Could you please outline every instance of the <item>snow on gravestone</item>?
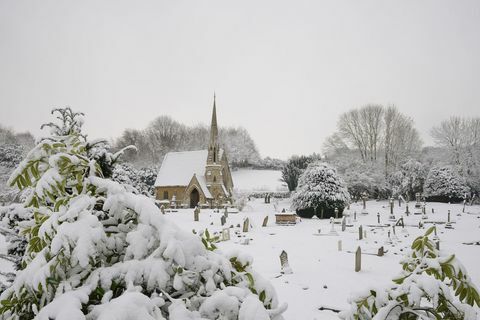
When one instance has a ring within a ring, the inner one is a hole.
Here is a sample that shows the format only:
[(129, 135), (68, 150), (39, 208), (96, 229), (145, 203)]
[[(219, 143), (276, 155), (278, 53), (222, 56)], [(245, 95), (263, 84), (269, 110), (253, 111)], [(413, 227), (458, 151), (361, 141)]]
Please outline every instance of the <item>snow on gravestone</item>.
[(226, 223), (226, 218), (223, 214), (221, 217), (221, 226), (224, 226)]
[(359, 272), (361, 269), (361, 249), (362, 248), (358, 247), (355, 254), (355, 272)]
[(243, 232), (246, 232), (244, 233), (248, 232), (249, 228), (249, 218), (246, 218), (243, 223)]
[(262, 227), (266, 227), (268, 222), (268, 216), (269, 215), (265, 216), (264, 221), (263, 219)]
[(199, 221), (199, 216), (200, 210), (197, 206), (194, 211), (194, 221)]
[(223, 241), (227, 241), (230, 240), (230, 229), (228, 228), (223, 228), (222, 231), (222, 239)]
[(289, 274), (293, 273), (289, 265), (288, 259), (288, 255), (285, 250), (283, 250), (280, 255), (281, 269), (281, 273), (284, 274)]

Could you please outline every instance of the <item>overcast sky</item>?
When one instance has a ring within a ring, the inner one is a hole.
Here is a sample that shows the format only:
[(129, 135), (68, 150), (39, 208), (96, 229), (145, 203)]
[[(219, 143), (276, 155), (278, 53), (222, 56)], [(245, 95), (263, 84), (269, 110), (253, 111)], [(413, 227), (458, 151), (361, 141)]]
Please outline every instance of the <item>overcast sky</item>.
[(287, 157), (293, 154), (320, 152), (324, 138), (334, 131), (339, 114), (367, 103), (394, 104), (404, 113), (412, 117), (426, 142), (430, 143), (429, 128), (452, 115), (480, 116), (480, 1), (419, 1), (359, 1), (208, 0), (176, 1), (42, 1), (0, 0), (0, 124), (21, 132), (27, 130), (38, 136), (40, 123), (49, 121), (51, 107), (68, 105), (86, 113), (86, 130), (90, 137), (115, 138), (126, 128), (143, 128), (156, 116), (166, 114), (186, 124), (209, 123), (214, 90), (216, 94), (219, 126), (244, 126), (256, 142), (262, 156)]

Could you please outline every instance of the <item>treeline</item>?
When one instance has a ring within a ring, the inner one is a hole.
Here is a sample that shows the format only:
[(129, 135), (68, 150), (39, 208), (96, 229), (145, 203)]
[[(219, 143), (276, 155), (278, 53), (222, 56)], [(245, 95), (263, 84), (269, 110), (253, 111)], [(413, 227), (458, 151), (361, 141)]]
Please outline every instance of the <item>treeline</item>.
[[(159, 166), (161, 163), (166, 153), (173, 151), (188, 151), (206, 149), (209, 141), (210, 127), (205, 125), (187, 126), (167, 116), (162, 116), (155, 118), (144, 130), (130, 129), (126, 129), (118, 139), (113, 143), (118, 150), (129, 145), (136, 145), (137, 151), (131, 150), (126, 152), (124, 159), (138, 167), (153, 166)], [(246, 130), (242, 127), (232, 128), (224, 128), (219, 128), (219, 137), (221, 145), (226, 151), (231, 165), (233, 167), (279, 168), (283, 165), (283, 161), (270, 158), (261, 159), (260, 155), (254, 141)]]
[[(431, 128), (430, 133), (437, 146), (431, 147), (424, 147), (414, 123), (413, 119), (401, 113), (395, 106), (368, 105), (343, 113), (338, 120), (337, 129), (324, 143), (324, 155), (321, 160), (333, 164), (348, 186), (350, 194), (354, 197), (358, 197), (364, 192), (375, 198), (384, 198), (401, 195), (411, 200), (418, 191), (428, 198), (443, 201), (458, 201), (466, 196), (471, 199), (480, 192), (480, 118), (470, 118), (452, 117)], [(288, 184), (290, 190), (294, 190), (299, 176), (310, 162), (318, 160), (318, 155), (310, 156), (294, 156), (287, 162), (282, 171), (284, 181)]]

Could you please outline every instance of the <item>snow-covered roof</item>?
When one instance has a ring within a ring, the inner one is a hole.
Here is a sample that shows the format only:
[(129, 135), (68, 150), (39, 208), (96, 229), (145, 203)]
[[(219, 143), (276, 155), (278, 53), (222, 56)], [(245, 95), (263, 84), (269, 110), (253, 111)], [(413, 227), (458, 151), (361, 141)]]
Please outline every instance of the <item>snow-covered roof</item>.
[(200, 151), (171, 152), (166, 154), (163, 161), (155, 182), (155, 187), (164, 186), (187, 186), (189, 183), (193, 175), (196, 174), (200, 183), (200, 178), (204, 176), (208, 154), (208, 150), (198, 150)]
[(199, 183), (201, 188), (204, 193), (205, 197), (210, 199), (213, 198), (208, 188), (207, 187), (205, 176), (202, 173), (201, 175), (197, 174), (196, 177)]

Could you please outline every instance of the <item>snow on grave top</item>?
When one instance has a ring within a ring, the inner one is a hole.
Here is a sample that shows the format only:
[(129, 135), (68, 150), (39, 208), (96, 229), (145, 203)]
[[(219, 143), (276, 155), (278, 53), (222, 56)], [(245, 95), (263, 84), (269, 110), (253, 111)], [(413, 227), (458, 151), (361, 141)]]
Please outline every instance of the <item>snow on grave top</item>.
[(277, 170), (266, 170), (244, 169), (239, 169), (232, 172), (232, 177), (235, 184), (235, 189), (241, 192), (287, 192), (288, 189), (285, 183), (281, 181), (281, 171)]
[(208, 154), (208, 150), (200, 150), (198, 151), (170, 152), (166, 154), (163, 161), (155, 182), (155, 187), (164, 186), (187, 186), (192, 178), (193, 174), (196, 174), (198, 178), (204, 175)]

